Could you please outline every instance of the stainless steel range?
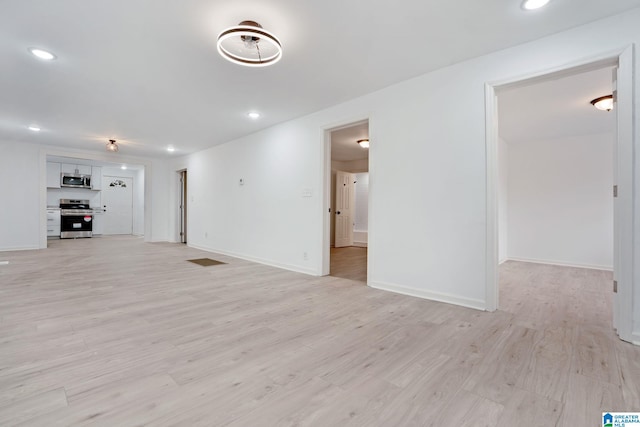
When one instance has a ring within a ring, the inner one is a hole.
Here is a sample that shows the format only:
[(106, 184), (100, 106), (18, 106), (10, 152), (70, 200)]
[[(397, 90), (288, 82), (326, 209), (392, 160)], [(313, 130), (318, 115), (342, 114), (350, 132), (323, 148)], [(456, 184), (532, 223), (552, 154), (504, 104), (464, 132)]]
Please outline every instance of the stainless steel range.
[(60, 238), (85, 238), (92, 237), (93, 212), (90, 206), (89, 200), (69, 199), (60, 199), (61, 219), (60, 232), (61, 230)]

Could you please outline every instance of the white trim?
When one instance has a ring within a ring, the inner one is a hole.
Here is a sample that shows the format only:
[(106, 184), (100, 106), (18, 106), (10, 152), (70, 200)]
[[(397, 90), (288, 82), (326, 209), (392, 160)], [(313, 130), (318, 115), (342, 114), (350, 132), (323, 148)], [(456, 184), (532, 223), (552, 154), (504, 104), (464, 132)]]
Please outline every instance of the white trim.
[[(605, 52), (548, 69), (535, 71), (531, 73), (496, 82), (485, 83), (486, 167), (486, 252), (487, 260), (486, 265), (485, 292), (488, 310), (497, 308), (498, 298), (498, 246), (497, 235), (498, 229), (497, 206), (497, 150), (498, 138), (496, 89), (519, 85), (530, 84), (546, 78), (563, 76), (611, 65), (618, 65), (618, 104), (616, 108), (618, 119), (616, 144), (617, 150), (616, 162), (617, 166), (618, 204), (619, 213), (615, 219), (617, 226), (616, 240), (621, 244), (618, 259), (614, 260), (614, 273), (617, 277), (618, 285), (618, 293), (615, 298), (614, 319), (619, 337), (626, 341), (633, 341), (632, 329), (633, 331), (634, 241), (640, 237), (635, 236), (633, 200), (634, 188), (634, 104), (633, 45), (627, 45), (615, 51)], [(640, 335), (640, 330), (634, 333)]]
[(317, 272), (313, 269), (274, 261), (242, 254), (213, 248), (209, 248), (197, 245), (194, 245), (187, 243), (186, 246), (203, 251), (227, 256), (257, 263), (290, 271), (301, 273), (314, 276), (318, 276)]
[(382, 290), (405, 295), (417, 297), (424, 299), (461, 306), (478, 310), (486, 311), (486, 303), (480, 300), (461, 297), (449, 294), (429, 291), (393, 284), (381, 282), (371, 282), (367, 285), (376, 289)]
[(360, 242), (354, 241), (352, 246), (357, 247), (364, 247), (364, 248), (368, 247), (368, 243), (366, 242)]
[(42, 249), (41, 247), (37, 246), (26, 246), (24, 247), (4, 248), (0, 248), (0, 252), (4, 252), (21, 251), (34, 250), (38, 250)]
[(591, 269), (596, 270), (613, 271), (613, 268), (610, 264), (609, 266), (589, 264), (580, 264), (570, 263), (559, 261), (546, 260), (542, 259), (527, 258), (513, 257), (509, 257), (500, 263), (508, 261), (526, 262), (529, 263), (542, 264), (558, 266), (577, 268)]
[(498, 139), (499, 135), (498, 128), (498, 110), (497, 99), (494, 86), (485, 83), (486, 137), (486, 208), (487, 212), (485, 262), (486, 274), (486, 286), (485, 290), (486, 310), (492, 312), (499, 307), (498, 268), (499, 249), (498, 244), (499, 240), (498, 231)]
[(39, 171), (40, 173), (39, 180), (39, 246), (34, 249), (46, 249), (48, 245), (47, 232), (47, 220), (46, 216), (47, 212), (47, 185), (46, 181), (47, 173), (47, 161), (46, 159), (47, 155), (46, 151), (41, 148), (39, 151)]
[(614, 298), (614, 309), (617, 332), (621, 339), (632, 342), (634, 315), (633, 311), (634, 295), (634, 243), (636, 239), (634, 227), (634, 191), (635, 187), (634, 178), (634, 148), (634, 63), (633, 44), (624, 49), (618, 56), (616, 118), (617, 116), (616, 162), (618, 193), (616, 215), (616, 226), (619, 258), (614, 261), (614, 274), (618, 283), (618, 292)]

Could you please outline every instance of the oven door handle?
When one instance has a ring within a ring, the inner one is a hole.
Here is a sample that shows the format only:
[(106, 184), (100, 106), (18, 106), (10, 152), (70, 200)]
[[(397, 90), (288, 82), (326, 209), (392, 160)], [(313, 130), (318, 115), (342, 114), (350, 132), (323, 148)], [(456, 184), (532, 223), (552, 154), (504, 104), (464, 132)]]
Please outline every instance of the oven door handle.
[(89, 216), (93, 216), (93, 212), (73, 212), (69, 213), (61, 212), (61, 216), (76, 216), (80, 217)]

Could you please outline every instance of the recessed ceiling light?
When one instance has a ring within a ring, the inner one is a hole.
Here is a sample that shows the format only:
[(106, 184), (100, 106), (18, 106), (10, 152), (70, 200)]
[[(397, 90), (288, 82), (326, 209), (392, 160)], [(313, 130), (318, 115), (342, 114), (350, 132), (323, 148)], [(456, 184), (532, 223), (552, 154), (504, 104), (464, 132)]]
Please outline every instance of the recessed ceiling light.
[(30, 130), (36, 132), (38, 132), (42, 129), (39, 126), (35, 125), (31, 125), (27, 128)]
[(525, 0), (522, 5), (523, 9), (528, 10), (533, 10), (541, 8), (548, 4), (550, 0)]
[(29, 52), (40, 59), (45, 60), (52, 60), (56, 58), (56, 56), (52, 53), (42, 49), (32, 47), (28, 49)]
[(250, 118), (254, 120), (255, 120), (261, 117), (260, 113), (256, 112), (250, 112), (246, 115)]
[(167, 147), (167, 151), (170, 152), (175, 152), (176, 149), (172, 146), (168, 146), (170, 147)]
[(121, 168), (121, 170), (126, 170), (127, 168), (127, 166), (126, 165), (122, 165)]

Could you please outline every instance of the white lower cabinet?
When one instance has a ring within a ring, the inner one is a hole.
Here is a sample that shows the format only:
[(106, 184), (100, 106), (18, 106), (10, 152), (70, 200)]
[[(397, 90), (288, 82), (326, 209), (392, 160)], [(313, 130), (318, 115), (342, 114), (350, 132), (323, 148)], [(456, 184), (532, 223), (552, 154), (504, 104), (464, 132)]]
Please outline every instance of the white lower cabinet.
[(95, 235), (102, 235), (104, 231), (104, 218), (103, 214), (99, 213), (94, 213), (93, 215), (92, 234)]
[(60, 237), (60, 226), (61, 222), (60, 217), (60, 209), (47, 209), (47, 237)]

